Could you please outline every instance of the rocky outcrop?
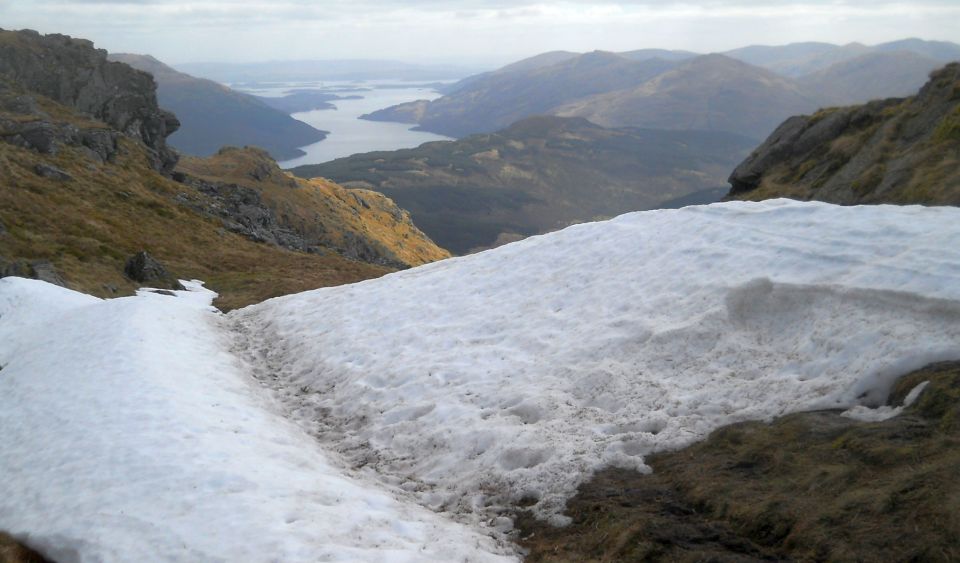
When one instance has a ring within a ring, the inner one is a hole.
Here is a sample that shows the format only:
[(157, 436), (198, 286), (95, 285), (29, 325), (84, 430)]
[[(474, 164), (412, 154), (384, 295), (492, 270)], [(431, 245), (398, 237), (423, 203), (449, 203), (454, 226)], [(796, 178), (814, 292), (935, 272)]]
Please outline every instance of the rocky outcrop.
[(221, 83), (195, 77), (179, 72), (148, 55), (110, 53), (109, 59), (127, 64), (152, 75), (158, 84), (157, 98), (161, 106), (175, 112), (182, 126), (167, 140), (185, 155), (204, 156), (215, 154), (222, 146), (244, 144), (256, 145), (267, 150), (280, 161), (305, 155), (299, 148), (323, 140), (328, 134), (292, 117), (287, 112), (271, 107), (259, 98), (228, 88)]
[(161, 287), (179, 290), (185, 289), (175, 276), (171, 274), (161, 263), (145, 251), (140, 251), (128, 259), (124, 269), (124, 273), (126, 277), (137, 282), (154, 285)]
[(960, 204), (960, 176), (955, 161), (960, 140), (960, 63), (953, 63), (931, 74), (930, 81), (912, 98), (879, 100), (860, 106), (822, 110), (813, 115), (792, 117), (785, 122), (731, 174), (729, 197), (735, 199), (764, 199), (774, 197), (821, 200), (839, 204), (890, 203)]
[(186, 204), (203, 213), (220, 219), (225, 228), (257, 242), (270, 244), (298, 251), (309, 251), (309, 246), (302, 236), (291, 229), (281, 226), (272, 210), (264, 204), (258, 191), (235, 183), (214, 182), (180, 173), (176, 173), (175, 179), (209, 197), (207, 199), (195, 201), (183, 200)]
[(52, 263), (46, 260), (30, 260), (22, 259), (8, 260), (0, 255), (0, 278), (7, 277), (19, 277), (31, 279), (35, 279), (67, 288), (67, 284), (53, 265)]
[[(293, 250), (321, 254), (333, 249), (347, 258), (398, 269), (408, 268), (409, 264), (401, 262), (383, 249), (378, 249), (366, 239), (350, 231), (344, 231), (341, 237), (335, 239), (328, 234), (321, 221), (314, 225), (316, 232), (310, 236), (294, 228), (277, 216), (274, 210), (265, 203), (259, 191), (236, 183), (213, 182), (179, 173), (177, 179), (209, 197), (205, 200), (183, 201), (200, 212), (219, 218), (226, 229), (257, 242), (269, 244)], [(259, 176), (264, 179), (273, 175), (258, 166), (250, 174), (253, 179)]]
[[(96, 49), (90, 41), (57, 34), (43, 35), (31, 30), (15, 31), (0, 31), (0, 79), (30, 92), (44, 96), (104, 122), (118, 131), (140, 140), (149, 148), (154, 167), (161, 172), (170, 172), (177, 161), (177, 154), (166, 145), (166, 137), (178, 129), (179, 123), (174, 115), (159, 108), (156, 99), (156, 84), (151, 76), (121, 63), (108, 62), (106, 50)], [(34, 146), (52, 148), (48, 141), (57, 137), (49, 128), (37, 123), (29, 132), (37, 138)], [(6, 106), (19, 103), (20, 109), (32, 114), (34, 103), (22, 95), (19, 101), (7, 102)], [(87, 141), (96, 147), (106, 137)]]
[(73, 124), (49, 121), (40, 113), (26, 114), (27, 119), (11, 119), (0, 116), (0, 141), (48, 155), (56, 155), (64, 146), (80, 147), (88, 158), (100, 162), (112, 161), (118, 149), (119, 132), (102, 128), (81, 128)]
[(35, 173), (39, 176), (50, 179), (62, 181), (67, 181), (72, 180), (72, 177), (66, 172), (61, 169), (54, 166), (41, 163), (34, 166)]
[(382, 195), (364, 190), (350, 190), (323, 180), (309, 181), (301, 180), (280, 169), (264, 150), (253, 147), (223, 147), (215, 156), (207, 159), (184, 158), (173, 177), (206, 197), (193, 199), (186, 192), (180, 196), (180, 202), (206, 215), (219, 218), (225, 228), (255, 241), (299, 251), (323, 255), (332, 251), (350, 259), (397, 269), (401, 269), (446, 257), (447, 253), (433, 244), (412, 222), (408, 214)]

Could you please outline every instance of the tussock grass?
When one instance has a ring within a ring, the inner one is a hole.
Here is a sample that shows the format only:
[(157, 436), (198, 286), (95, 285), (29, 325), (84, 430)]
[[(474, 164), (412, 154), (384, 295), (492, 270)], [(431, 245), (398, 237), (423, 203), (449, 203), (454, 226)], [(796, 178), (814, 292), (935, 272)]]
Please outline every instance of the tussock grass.
[(740, 423), (717, 430), (706, 440), (680, 451), (658, 454), (647, 460), (655, 470), (651, 476), (620, 470), (605, 470), (583, 486), (567, 507), (574, 524), (564, 529), (551, 528), (524, 515), (518, 521), (523, 545), (531, 551), (526, 561), (747, 561), (770, 560), (831, 561), (952, 561), (960, 559), (960, 484), (955, 477), (960, 462), (960, 362), (933, 365), (902, 377), (891, 394), (891, 404), (898, 404), (920, 382), (931, 381), (915, 404), (897, 417), (880, 423), (863, 423), (840, 417), (836, 411), (799, 413), (767, 423)]

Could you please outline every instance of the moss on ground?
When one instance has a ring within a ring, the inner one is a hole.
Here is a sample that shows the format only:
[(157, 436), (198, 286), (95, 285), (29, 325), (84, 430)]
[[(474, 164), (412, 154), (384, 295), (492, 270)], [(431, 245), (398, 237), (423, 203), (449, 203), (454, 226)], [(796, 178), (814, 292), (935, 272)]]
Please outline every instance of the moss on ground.
[(920, 382), (931, 381), (915, 404), (898, 417), (879, 423), (864, 423), (841, 417), (837, 411), (798, 413), (767, 423), (740, 423), (717, 430), (705, 441), (680, 451), (655, 455), (646, 461), (655, 469), (651, 476), (623, 470), (605, 470), (583, 485), (567, 506), (574, 523), (565, 528), (553, 528), (522, 513), (517, 522), (523, 546), (530, 551), (526, 561), (951, 561), (960, 560), (960, 482), (956, 479), (960, 456), (960, 362), (936, 364), (902, 377), (891, 393), (891, 404), (898, 404)]
[(953, 112), (945, 117), (938, 126), (934, 134), (934, 140), (939, 142), (960, 141), (960, 105)]

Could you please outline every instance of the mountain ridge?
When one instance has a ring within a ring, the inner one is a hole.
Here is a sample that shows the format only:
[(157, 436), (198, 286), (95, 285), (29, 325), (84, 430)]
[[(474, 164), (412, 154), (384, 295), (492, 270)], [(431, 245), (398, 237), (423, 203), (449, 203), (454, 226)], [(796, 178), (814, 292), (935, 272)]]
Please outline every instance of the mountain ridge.
[(373, 112), (360, 117), (368, 120), (416, 122), (419, 129), (455, 137), (476, 133), (488, 133), (508, 126), (517, 120), (535, 115), (551, 113), (553, 109), (567, 101), (645, 81), (673, 67), (674, 63), (657, 59), (635, 61), (611, 52), (595, 51), (545, 65), (520, 63), (521, 67), (487, 74), (436, 100), (428, 102), (416, 101)]
[[(865, 102), (870, 99), (901, 95), (921, 87), (926, 73), (942, 65), (951, 55), (960, 58), (960, 45), (914, 40), (907, 40), (871, 46), (856, 44), (799, 43), (782, 46), (751, 46), (720, 53), (702, 55), (681, 51), (645, 49), (620, 53), (593, 53), (550, 52), (523, 59), (494, 71), (468, 77), (443, 89), (444, 96), (431, 101), (421, 100), (384, 108), (363, 118), (417, 124), (417, 128), (456, 137), (496, 130), (525, 117), (541, 114), (587, 117), (608, 128), (630, 126), (678, 129), (713, 129), (716, 121), (727, 131), (764, 139), (782, 119), (826, 106)], [(665, 75), (694, 66), (684, 88), (657, 92), (657, 87)], [(650, 73), (630, 75), (628, 61), (647, 63)], [(603, 66), (602, 59), (621, 63)], [(698, 80), (700, 74), (712, 77)], [(765, 116), (754, 115), (759, 109)]]

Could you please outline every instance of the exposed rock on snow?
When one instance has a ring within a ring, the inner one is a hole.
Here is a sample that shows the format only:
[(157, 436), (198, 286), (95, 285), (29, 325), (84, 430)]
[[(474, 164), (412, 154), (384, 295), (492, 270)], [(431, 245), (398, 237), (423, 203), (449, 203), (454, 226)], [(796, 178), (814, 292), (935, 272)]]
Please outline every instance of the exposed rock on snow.
[(893, 377), (931, 362), (960, 356), (960, 209), (885, 206), (850, 208), (776, 200), (757, 204), (737, 203), (629, 214), (608, 222), (580, 225), (476, 255), (446, 261), (372, 281), (279, 298), (230, 314), (246, 337), (241, 347), (258, 349), (261, 378), (277, 390), (291, 414), (352, 461), (420, 493), (426, 505), (467, 511), (508, 506), (524, 498), (538, 500), (537, 514), (555, 517), (578, 485), (596, 469), (609, 465), (645, 470), (644, 455), (689, 444), (723, 424), (810, 409), (881, 405)]
[(130, 257), (125, 264), (124, 273), (129, 279), (142, 283), (160, 283), (167, 287), (175, 289), (185, 289), (167, 270), (162, 264), (145, 251), (141, 251)]
[(38, 280), (60, 286), (66, 286), (66, 283), (54, 266), (49, 261), (43, 260), (39, 260), (29, 261), (21, 259), (9, 261), (0, 255), (0, 278), (9, 277), (20, 277)]

